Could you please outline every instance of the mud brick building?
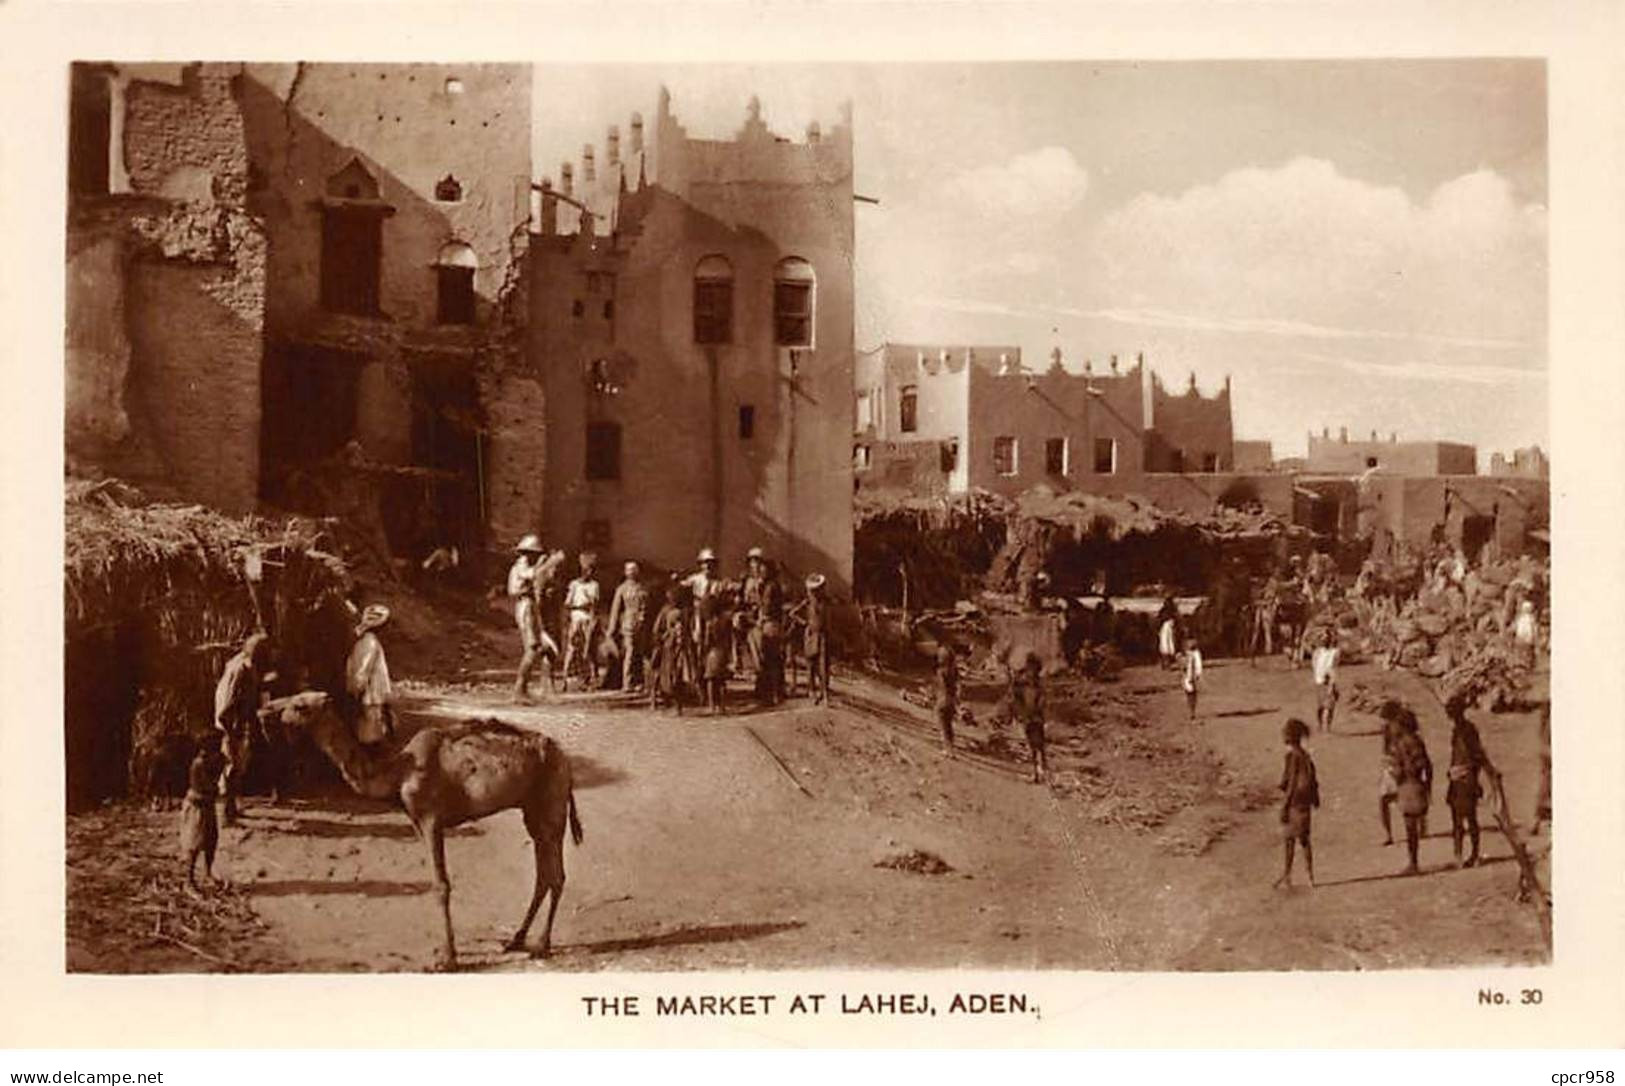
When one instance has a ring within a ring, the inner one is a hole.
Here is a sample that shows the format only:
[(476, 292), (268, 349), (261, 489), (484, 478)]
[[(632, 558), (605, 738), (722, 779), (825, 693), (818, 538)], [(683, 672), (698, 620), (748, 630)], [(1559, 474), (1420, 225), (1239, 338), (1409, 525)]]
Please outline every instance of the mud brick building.
[(234, 65), (77, 65), (71, 69), (66, 325), (66, 454), (70, 470), (103, 467), (165, 496), (201, 501), (235, 513), (252, 509), (258, 499), (262, 342), (269, 245), (264, 226), (248, 208), (251, 169)]
[(158, 493), (243, 512), (263, 501), (283, 508), (362, 515), (396, 555), (415, 557), (436, 544), (478, 542), (487, 524), (507, 535), (530, 527), (540, 512), (540, 384), (524, 370), (522, 276), (529, 210), (530, 75), (526, 65), (185, 64), (72, 66), (66, 430), (70, 468), (101, 470), (133, 479)]
[(1308, 434), (1304, 471), (1315, 473), (1357, 474), (1373, 467), (1395, 474), (1419, 476), (1476, 474), (1476, 448), (1472, 445), (1442, 441), (1401, 441), (1392, 433), (1382, 441), (1374, 431), (1368, 440), (1350, 440), (1344, 427), (1334, 439), (1325, 428), (1320, 435)]
[[(514, 413), (539, 404), (542, 390), (524, 363), (522, 275), (529, 214), (531, 70), (525, 65), (437, 65), (245, 64), (239, 88), (253, 173), (250, 202), (272, 240), (266, 288), (262, 493), (271, 502), (298, 507), (344, 502), (346, 487), (375, 495), (391, 551), (415, 558), (440, 543), (477, 544), (487, 525), (504, 536), (526, 530), (540, 512), (533, 476), (541, 472), (543, 448), (536, 425)], [(320, 466), (346, 450), (367, 469), (339, 480)]]
[(591, 145), (538, 190), (538, 232), (531, 245), (529, 352), (546, 385), (547, 466), (543, 518), (549, 542), (675, 569), (690, 567), (700, 546), (715, 546), (726, 568), (738, 569), (749, 546), (764, 545), (797, 572), (822, 571), (842, 588), (850, 583), (852, 538), (853, 218), (850, 119), (792, 141), (769, 132), (753, 99), (739, 133), (727, 140), (694, 139), (684, 130), (663, 90), (649, 121), (634, 114), (625, 129), (609, 128), (601, 156)]
[[(1104, 368), (1087, 361), (1081, 374), (1065, 369), (1058, 349), (1042, 372), (1026, 367), (1017, 346), (954, 347), (889, 344), (860, 360), (856, 383), (854, 460), (862, 480), (923, 490), (1019, 492), (1043, 482), (1057, 489), (1123, 489), (1123, 479), (1153, 473), (1215, 475), (1235, 470), (1229, 382), (1213, 397), (1201, 395), (1193, 377), (1183, 393), (1170, 393), (1141, 358), (1125, 370), (1114, 355)], [(905, 446), (932, 443), (939, 451), (934, 473), (927, 458)]]

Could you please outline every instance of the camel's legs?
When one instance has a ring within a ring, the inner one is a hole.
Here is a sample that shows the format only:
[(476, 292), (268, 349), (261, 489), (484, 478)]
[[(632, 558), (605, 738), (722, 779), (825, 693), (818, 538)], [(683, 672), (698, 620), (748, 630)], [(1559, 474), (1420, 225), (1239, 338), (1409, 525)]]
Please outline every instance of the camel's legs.
[[(562, 825), (559, 834), (544, 842), (538, 841), (536, 847), (539, 885), (545, 881), (550, 891), (548, 909), (541, 942), (535, 953), (539, 957), (548, 956), (551, 948), (551, 932), (565, 881), (563, 862)], [(544, 860), (546, 865), (544, 874)]]
[(506, 951), (516, 951), (524, 949), (525, 939), (544, 895), (548, 889), (544, 879), (543, 841), (533, 840), (535, 871), (535, 881), (533, 894), (521, 923), (515, 933), (505, 946)]
[(439, 964), (448, 968), (454, 966), (456, 959), (455, 944), (450, 909), (451, 888), (446, 868), (445, 855), (444, 830), (437, 821), (430, 821), (426, 826), (420, 827), (420, 831), (427, 840), (430, 848), (436, 888), (444, 923), (444, 942), (443, 951)]

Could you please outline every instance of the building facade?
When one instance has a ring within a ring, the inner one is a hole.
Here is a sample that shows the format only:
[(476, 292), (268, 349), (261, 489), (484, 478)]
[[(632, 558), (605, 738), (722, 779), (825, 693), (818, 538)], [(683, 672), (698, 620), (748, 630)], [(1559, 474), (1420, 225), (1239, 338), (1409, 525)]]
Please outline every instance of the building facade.
[(1476, 447), (1467, 444), (1438, 441), (1399, 441), (1392, 432), (1385, 442), (1374, 431), (1368, 440), (1350, 440), (1345, 427), (1334, 439), (1325, 428), (1321, 435), (1309, 434), (1303, 470), (1310, 473), (1355, 475), (1374, 468), (1390, 474), (1410, 476), (1461, 475), (1476, 474)]
[(1491, 455), (1490, 475), (1500, 477), (1511, 477), (1549, 479), (1549, 458), (1538, 445), (1515, 450), (1510, 458), (1498, 452)]
[(601, 157), (592, 146), (542, 187), (530, 266), (530, 352), (545, 382), (547, 462), (542, 522), (548, 542), (673, 569), (689, 568), (701, 546), (715, 547), (726, 567), (738, 568), (750, 546), (765, 546), (796, 572), (821, 571), (840, 587), (850, 585), (852, 536), (853, 240), (852, 149), (849, 117), (824, 132), (816, 124), (797, 142), (768, 130), (753, 99), (742, 129), (730, 140), (699, 140), (686, 133), (663, 90), (649, 124), (634, 114), (625, 133), (610, 128)]
[[(1125, 370), (1114, 355), (1102, 372), (1088, 361), (1080, 374), (1065, 369), (1058, 349), (1041, 372), (1024, 366), (1019, 348), (889, 344), (860, 360), (855, 387), (854, 462), (862, 480), (893, 485), (902, 481), (897, 465), (906, 459), (911, 490), (961, 492), (971, 488), (1013, 494), (1043, 482), (1057, 489), (1098, 488), (1102, 480), (1153, 473), (1227, 473), (1235, 469), (1229, 381), (1214, 397), (1203, 396), (1192, 379), (1183, 394), (1171, 394), (1141, 358)], [(929, 457), (905, 447), (919, 442), (937, 446), (937, 472), (930, 472)]]
[(530, 77), (528, 65), (165, 64), (72, 66), (67, 352), (69, 467), (105, 469), (170, 495), (240, 512), (260, 505), (363, 518), (393, 555), (414, 558), (443, 543), (477, 545), (489, 525), (504, 536), (535, 524), (540, 514), (541, 386), (525, 362), (523, 274), (530, 208)]

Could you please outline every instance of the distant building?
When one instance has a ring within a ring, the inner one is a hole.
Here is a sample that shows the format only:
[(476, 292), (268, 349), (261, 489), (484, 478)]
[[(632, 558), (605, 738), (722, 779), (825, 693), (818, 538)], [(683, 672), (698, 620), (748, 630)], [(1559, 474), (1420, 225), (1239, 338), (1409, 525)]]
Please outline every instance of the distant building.
[(1266, 440), (1238, 440), (1233, 441), (1234, 459), (1234, 470), (1238, 473), (1261, 473), (1275, 470), (1272, 443)]
[[(888, 471), (883, 457), (898, 444), (935, 444), (940, 485), (952, 493), (974, 488), (1011, 494), (1043, 482), (1062, 490), (1105, 476), (1134, 476), (1146, 473), (1220, 473), (1235, 470), (1229, 380), (1214, 397), (1202, 396), (1192, 379), (1184, 393), (1171, 394), (1140, 358), (1131, 368), (1121, 369), (1115, 356), (1100, 370), (1088, 362), (1080, 374), (1063, 368), (1058, 349), (1041, 372), (1025, 366), (1019, 348), (1011, 346), (953, 346), (890, 344), (859, 360), (855, 388), (854, 457), (860, 471)], [(912, 489), (936, 490), (939, 480), (915, 478)], [(929, 461), (911, 449), (905, 458), (916, 466)]]
[(840, 586), (850, 585), (852, 554), (853, 211), (850, 119), (822, 131), (816, 123), (796, 142), (769, 131), (753, 98), (742, 130), (731, 140), (700, 140), (687, 135), (663, 90), (647, 132), (642, 115), (632, 115), (624, 145), (619, 128), (610, 128), (601, 159), (592, 146), (540, 188), (538, 233), (532, 238), (530, 354), (546, 386), (547, 469), (540, 523), (548, 542), (680, 569), (692, 566), (700, 546), (715, 546), (726, 568), (738, 570), (749, 547), (760, 544), (798, 573), (822, 572)]
[(1391, 433), (1385, 442), (1373, 431), (1369, 440), (1350, 440), (1345, 427), (1334, 439), (1326, 429), (1321, 435), (1308, 434), (1308, 450), (1302, 470), (1311, 474), (1358, 475), (1369, 469), (1382, 469), (1385, 473), (1405, 476), (1476, 475), (1476, 447), (1467, 444), (1437, 441), (1398, 441), (1397, 435)]
[(1492, 454), (1489, 474), (1493, 476), (1508, 477), (1536, 478), (1545, 479), (1549, 478), (1549, 458), (1537, 445), (1515, 450), (1510, 460), (1498, 452)]

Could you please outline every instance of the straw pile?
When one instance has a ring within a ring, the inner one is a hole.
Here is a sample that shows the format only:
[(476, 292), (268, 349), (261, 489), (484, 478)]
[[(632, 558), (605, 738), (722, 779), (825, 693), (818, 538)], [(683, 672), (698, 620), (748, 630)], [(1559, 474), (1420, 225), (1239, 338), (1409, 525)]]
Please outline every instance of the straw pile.
[(307, 520), (269, 521), (258, 517), (232, 518), (203, 507), (146, 503), (139, 492), (113, 479), (96, 483), (68, 482), (65, 514), (66, 720), (70, 801), (81, 804), (123, 794), (171, 794), (184, 789), (184, 769), (197, 740), (209, 734), (214, 684), (224, 663), (251, 631), (261, 627), (273, 635), (277, 651), (274, 663), (284, 684), (336, 685), (348, 644), (351, 621), (345, 599), (352, 585), (343, 561), (323, 551), (323, 524)]

